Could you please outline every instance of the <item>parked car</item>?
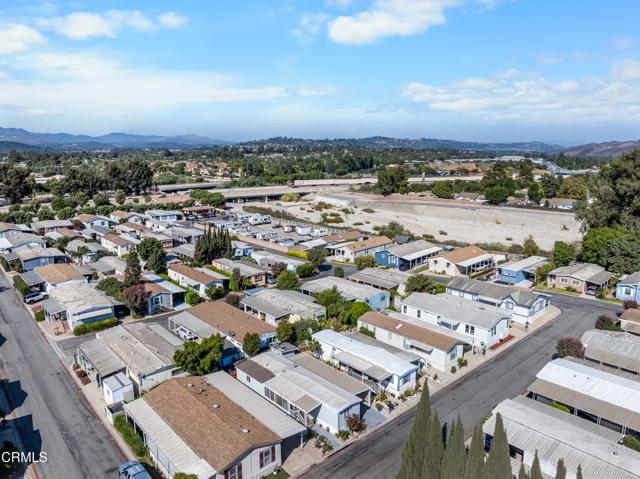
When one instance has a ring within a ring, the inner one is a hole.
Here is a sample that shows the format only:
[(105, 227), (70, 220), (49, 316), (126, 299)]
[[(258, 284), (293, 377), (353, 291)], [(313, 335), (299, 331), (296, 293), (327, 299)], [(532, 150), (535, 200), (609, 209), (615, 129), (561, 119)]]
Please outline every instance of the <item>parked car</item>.
[(586, 294), (589, 295), (595, 296), (597, 291), (597, 286), (593, 285), (592, 285), (587, 288)]
[(26, 304), (32, 304), (45, 299), (48, 297), (45, 293), (41, 293), (35, 292), (36, 293), (32, 293), (25, 295), (23, 299)]
[(142, 464), (136, 461), (129, 461), (119, 467), (119, 479), (151, 479), (151, 477)]

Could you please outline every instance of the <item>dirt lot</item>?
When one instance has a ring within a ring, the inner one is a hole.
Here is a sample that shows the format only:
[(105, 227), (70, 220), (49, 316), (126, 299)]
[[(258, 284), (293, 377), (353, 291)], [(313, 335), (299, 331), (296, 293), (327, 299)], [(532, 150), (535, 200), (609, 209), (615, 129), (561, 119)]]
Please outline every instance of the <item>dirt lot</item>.
[[(440, 240), (450, 239), (468, 242), (501, 242), (505, 244), (522, 243), (530, 233), (541, 248), (551, 250), (556, 240), (571, 242), (580, 240), (579, 226), (574, 217), (573, 213), (488, 206), (460, 201), (429, 200), (397, 195), (386, 198), (376, 195), (341, 192), (341, 195), (353, 196), (357, 201), (349, 208), (355, 212), (347, 215), (337, 207), (320, 211), (310, 211), (313, 203), (280, 204), (290, 213), (300, 218), (319, 222), (321, 213), (339, 212), (351, 225), (364, 230), (370, 230), (373, 226), (386, 224), (391, 221), (398, 221), (411, 231), (417, 234), (430, 233)], [(362, 212), (366, 208), (374, 209), (373, 213)]]

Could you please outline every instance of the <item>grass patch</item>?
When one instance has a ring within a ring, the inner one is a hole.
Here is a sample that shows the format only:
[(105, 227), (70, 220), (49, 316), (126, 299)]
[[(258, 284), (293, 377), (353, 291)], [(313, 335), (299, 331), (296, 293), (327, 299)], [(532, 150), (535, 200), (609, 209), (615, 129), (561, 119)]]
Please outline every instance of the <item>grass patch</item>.
[(425, 265), (421, 267), (412, 271), (412, 273), (416, 274), (417, 273), (421, 273), (429, 270), (429, 265)]
[(578, 296), (582, 293), (575, 291), (569, 291), (562, 289), (550, 287), (542, 286), (537, 285), (534, 289), (552, 292), (574, 296)]
[(601, 298), (597, 298), (603, 301), (619, 304), (623, 304), (624, 301), (620, 299), (616, 298), (610, 298), (605, 297)]
[(268, 477), (270, 478), (279, 479), (287, 479), (291, 476), (283, 469), (281, 467), (277, 474), (273, 475), (274, 474), (270, 474)]
[(128, 445), (129, 445), (133, 453), (140, 458), (144, 458), (147, 454), (147, 449), (141, 436), (135, 432), (133, 426), (124, 415), (119, 415), (114, 418), (114, 426)]

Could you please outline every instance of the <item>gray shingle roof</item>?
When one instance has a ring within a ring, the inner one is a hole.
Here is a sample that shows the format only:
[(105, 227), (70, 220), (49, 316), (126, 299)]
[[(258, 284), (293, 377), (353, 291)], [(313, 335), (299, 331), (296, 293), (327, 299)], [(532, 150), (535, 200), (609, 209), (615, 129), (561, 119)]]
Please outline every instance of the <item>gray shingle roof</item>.
[(536, 293), (493, 283), (466, 278), (458, 275), (447, 284), (447, 288), (457, 289), (456, 290), (469, 292), (474, 294), (491, 298), (501, 301), (510, 296), (517, 304), (529, 307), (535, 303), (539, 299), (541, 295)]

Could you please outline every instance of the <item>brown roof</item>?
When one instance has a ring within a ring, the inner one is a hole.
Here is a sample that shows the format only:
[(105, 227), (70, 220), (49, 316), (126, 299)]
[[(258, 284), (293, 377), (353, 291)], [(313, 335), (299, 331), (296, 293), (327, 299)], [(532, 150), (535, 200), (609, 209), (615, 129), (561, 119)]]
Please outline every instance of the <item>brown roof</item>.
[[(148, 392), (142, 398), (194, 452), (212, 466), (217, 472), (221, 473), (236, 462), (247, 452), (255, 448), (279, 443), (280, 439), (277, 435), (219, 390), (199, 377), (173, 378)], [(214, 404), (220, 406), (215, 409)]]
[(135, 230), (142, 231), (151, 231), (151, 229), (143, 225), (137, 223), (129, 222), (125, 222), (115, 227), (116, 228), (124, 226), (128, 227)]
[(185, 212), (189, 212), (208, 211), (215, 210), (215, 208), (210, 206), (192, 206), (194, 207), (189, 207), (183, 208), (184, 213)]
[(169, 269), (174, 271), (192, 280), (205, 285), (217, 280), (214, 277), (196, 269), (184, 264), (180, 263), (178, 264), (170, 265)]
[(154, 204), (160, 204), (177, 203), (181, 203), (186, 201), (190, 199), (190, 197), (186, 195), (170, 195), (165, 197), (153, 197), (151, 203)]
[(355, 231), (348, 231), (350, 232), (328, 235), (321, 238), (328, 243), (342, 241), (350, 239), (356, 239), (363, 236), (363, 234), (359, 232)]
[(480, 248), (476, 246), (467, 246), (469, 247), (459, 248), (447, 252), (443, 251), (439, 252), (438, 256), (442, 256), (448, 259), (453, 263), (457, 263), (488, 253)]
[(242, 341), (247, 333), (253, 333), (262, 334), (276, 331), (276, 328), (259, 319), (244, 312), (230, 305), (223, 300), (212, 302), (205, 302), (201, 303), (196, 306), (189, 308), (187, 312), (213, 327), (219, 331), (224, 332), (233, 331), (237, 340)]
[(387, 244), (392, 243), (392, 242), (388, 237), (384, 236), (380, 236), (367, 239), (362, 241), (350, 243), (344, 246), (353, 252), (355, 252)]
[(123, 219), (129, 218), (130, 216), (137, 215), (136, 213), (122, 211), (120, 210), (116, 210), (112, 212), (111, 215), (117, 216)]
[(270, 379), (274, 378), (275, 376), (272, 372), (263, 366), (249, 359), (245, 359), (240, 361), (235, 364), (236, 368), (246, 373), (247, 375), (261, 383), (263, 383)]
[(84, 223), (87, 222), (94, 221), (92, 220), (100, 219), (96, 216), (91, 214), (81, 214), (77, 216), (76, 217), (75, 219), (80, 221)]
[(167, 294), (171, 292), (160, 285), (160, 284), (147, 279), (143, 277), (140, 282), (144, 285), (146, 291), (150, 292), (152, 296), (162, 293)]
[(640, 323), (640, 309), (636, 309), (631, 308), (624, 310), (624, 311), (621, 316), (621, 319), (628, 321), (636, 322)]
[(48, 284), (56, 284), (72, 280), (83, 280), (85, 277), (68, 263), (59, 263), (57, 264), (53, 264), (37, 267), (35, 269)]
[(10, 223), (4, 222), (0, 222), (0, 231), (20, 230), (20, 229), (17, 225)]
[(446, 352), (450, 351), (455, 345), (462, 342), (456, 339), (434, 331), (429, 330), (413, 324), (401, 321), (381, 313), (373, 312), (367, 312), (358, 319), (367, 323), (420, 342), (424, 344)]
[(106, 233), (102, 238), (110, 242), (119, 246), (124, 246), (128, 244), (132, 243), (132, 241), (130, 241), (124, 237), (119, 235), (115, 233)]
[(62, 228), (55, 231), (59, 234), (63, 236), (71, 239), (75, 238), (79, 238), (83, 236), (77, 231), (66, 228)]

